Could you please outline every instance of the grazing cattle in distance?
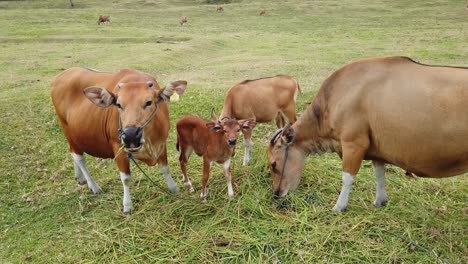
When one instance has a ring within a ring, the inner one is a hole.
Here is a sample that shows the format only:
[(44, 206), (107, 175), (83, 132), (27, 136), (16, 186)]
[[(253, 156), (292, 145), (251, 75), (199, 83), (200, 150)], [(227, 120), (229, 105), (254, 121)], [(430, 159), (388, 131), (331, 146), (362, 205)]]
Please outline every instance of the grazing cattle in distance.
[(187, 24), (188, 22), (188, 20), (186, 16), (182, 16), (180, 21), (180, 25), (183, 26)]
[(110, 20), (110, 16), (108, 16), (100, 15), (97, 22), (99, 26), (102, 23), (108, 22), (108, 23), (112, 22)]
[[(220, 118), (228, 117), (238, 119), (246, 119), (251, 118), (255, 119), (257, 123), (268, 122), (275, 120), (278, 128), (283, 127), (286, 123), (283, 117), (284, 115), (293, 124), (296, 120), (296, 104), (297, 92), (302, 96), (302, 92), (298, 83), (294, 78), (284, 75), (279, 75), (274, 77), (270, 77), (253, 80), (246, 80), (233, 86), (227, 93), (224, 102), (223, 109), (221, 113)], [(250, 159), (252, 148), (252, 142), (251, 140), (252, 130), (243, 131), (245, 151), (243, 165), (247, 165)]]
[(224, 10), (223, 6), (217, 6), (216, 11), (219, 12), (224, 12)]
[(130, 214), (132, 207), (130, 192), (130, 182), (131, 178), (129, 160), (126, 154), (121, 152), (123, 148), (135, 158), (141, 160), (151, 167), (158, 163), (171, 191), (177, 192), (177, 187), (170, 174), (167, 159), (166, 140), (168, 136), (170, 124), (168, 107), (164, 101), (168, 101), (170, 96), (175, 92), (182, 95), (188, 82), (184, 81), (172, 82), (164, 88), (160, 88), (155, 78), (148, 74), (136, 70), (126, 69), (116, 73), (99, 72), (85, 68), (75, 67), (64, 71), (55, 77), (52, 82), (51, 95), (55, 110), (69, 145), (74, 164), (75, 177), (81, 185), (87, 183), (90, 189), (97, 194), (103, 192), (91, 176), (85, 164), (84, 153), (101, 158), (115, 158), (124, 190), (123, 205), (123, 213)]
[(231, 171), (230, 166), (231, 162), (231, 158), (234, 154), (235, 148), (240, 130), (250, 130), (254, 128), (256, 123), (253, 119), (239, 120), (225, 118), (219, 121), (212, 108), (211, 114), (212, 121), (205, 120), (199, 117), (191, 115), (187, 115), (180, 118), (176, 123), (177, 137), (177, 149), (180, 153), (179, 161), (183, 175), (183, 181), (191, 193), (194, 191), (192, 184), (187, 175), (187, 170), (186, 165), (190, 156), (193, 151), (199, 156), (203, 156), (203, 168), (202, 191), (199, 197), (205, 201), (207, 193), (206, 188), (212, 162), (216, 162), (222, 164), (228, 187), (228, 196), (234, 196), (231, 180)]
[(267, 14), (267, 10), (261, 10), (259, 14), (260, 16), (265, 15)]
[(305, 159), (309, 155), (332, 151), (338, 153), (342, 160), (342, 188), (333, 211), (340, 212), (346, 209), (352, 184), (360, 168), (362, 160), (371, 160), (377, 181), (376, 197), (373, 203), (376, 207), (387, 205), (387, 197), (385, 187), (385, 164), (392, 164), (421, 177), (442, 178), (461, 174), (468, 171), (468, 68), (423, 65), (405, 57), (387, 57), (360, 60), (346, 65), (325, 80), (313, 102), (296, 122), (277, 131), (273, 137), (268, 151), (270, 168), (272, 173), (274, 197), (283, 197), (291, 190), (295, 190), (299, 183)]

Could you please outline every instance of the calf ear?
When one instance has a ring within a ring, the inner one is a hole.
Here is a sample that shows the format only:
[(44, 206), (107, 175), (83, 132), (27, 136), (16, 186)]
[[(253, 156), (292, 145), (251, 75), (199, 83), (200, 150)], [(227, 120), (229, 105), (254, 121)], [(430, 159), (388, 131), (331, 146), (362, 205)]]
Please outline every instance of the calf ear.
[(85, 95), (90, 101), (99, 106), (105, 108), (111, 105), (116, 101), (116, 97), (114, 94), (103, 88), (97, 87), (89, 87), (83, 90)]
[(289, 145), (294, 142), (295, 137), (295, 133), (293, 129), (290, 124), (289, 124), (285, 126), (282, 133), (281, 134), (282, 143), (288, 145)]
[(187, 84), (187, 82), (183, 80), (179, 80), (166, 85), (166, 87), (162, 90), (158, 96), (159, 99), (163, 101), (168, 101), (170, 100), (170, 96), (175, 92), (179, 95), (182, 95), (184, 92), (186, 88)]
[(244, 120), (240, 120), (239, 123), (241, 125), (242, 129), (246, 131), (251, 130), (256, 126), (256, 121), (253, 119), (248, 119)]
[(220, 126), (219, 122), (208, 122), (206, 125), (208, 128), (215, 132), (217, 132), (221, 130), (221, 124)]

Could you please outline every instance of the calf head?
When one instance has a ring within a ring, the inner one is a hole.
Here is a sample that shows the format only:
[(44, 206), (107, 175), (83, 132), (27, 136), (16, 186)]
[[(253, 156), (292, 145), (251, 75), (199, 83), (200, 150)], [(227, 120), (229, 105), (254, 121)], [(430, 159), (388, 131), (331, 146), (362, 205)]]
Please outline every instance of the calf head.
[(303, 168), (306, 155), (295, 143), (295, 134), (293, 129), (289, 123), (283, 128), (277, 130), (272, 139), (268, 151), (268, 157), (269, 165), (273, 181), (273, 186), (274, 198), (282, 197), (286, 195), (288, 191), (297, 189)]
[(98, 87), (89, 87), (84, 90), (85, 95), (95, 104), (104, 108), (112, 105), (118, 108), (119, 114), (119, 127), (120, 139), (125, 146), (125, 150), (129, 152), (137, 152), (141, 150), (144, 142), (144, 129), (157, 114), (158, 103), (165, 101), (169, 101), (170, 96), (176, 91), (180, 96), (185, 90), (187, 83), (186, 81), (177, 81), (167, 85), (164, 89), (161, 89), (155, 80), (144, 82), (133, 82), (117, 83), (113, 93), (104, 88)]
[(234, 148), (236, 145), (240, 130), (250, 130), (254, 128), (257, 122), (253, 119), (248, 119), (240, 120), (232, 119), (228, 117), (224, 117), (220, 122), (213, 109), (212, 109), (211, 113), (212, 121), (206, 124), (208, 128), (216, 132), (223, 132), (224, 138), (226, 142), (230, 148)]

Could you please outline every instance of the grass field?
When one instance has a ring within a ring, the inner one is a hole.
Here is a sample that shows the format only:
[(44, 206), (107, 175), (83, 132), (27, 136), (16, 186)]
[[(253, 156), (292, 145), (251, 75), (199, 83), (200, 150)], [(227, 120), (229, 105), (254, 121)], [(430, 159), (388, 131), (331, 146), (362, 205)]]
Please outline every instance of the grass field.
[[(112, 161), (87, 157), (88, 167), (105, 193), (97, 196), (76, 183), (67, 144), (56, 118), (49, 94), (51, 79), (65, 68), (81, 66), (107, 71), (134, 68), (153, 74), (161, 84), (184, 78), (190, 84), (180, 101), (169, 104), (172, 124), (168, 147), (171, 171), (183, 195), (189, 195), (183, 187), (175, 143), (174, 122), (182, 115), (190, 113), (208, 118), (212, 106), (220, 113), (225, 92), (234, 84), (242, 80), (281, 74), (293, 75), (301, 84), (307, 101), (311, 100), (326, 77), (345, 63), (365, 57), (393, 55), (403, 55), (428, 64), (468, 66), (468, 12), (465, 1), (414, 0), (278, 1), (227, 1), (221, 14), (216, 11), (216, 5), (200, 1), (164, 0), (76, 1), (72, 10), (67, 0), (23, 1), (0, 1), (0, 225), (0, 263), (143, 263), (223, 263), (468, 263), (468, 236), (467, 175), (443, 179), (407, 179), (401, 169), (389, 166), (387, 181), (389, 204), (384, 208), (373, 208), (375, 181), (370, 163), (365, 162), (354, 184), (347, 212), (335, 215), (331, 211), (341, 187), (341, 161), (332, 154), (307, 159), (299, 190), (289, 195), (283, 207), (271, 201), (270, 177), (266, 162), (266, 145), (275, 130), (275, 124), (260, 124), (254, 131), (254, 158), (248, 167), (242, 167), (243, 147), (239, 148), (233, 163), (233, 181), (235, 196), (229, 200), (221, 166), (213, 166), (207, 203), (178, 200), (158, 190), (133, 166), (132, 194), (134, 210), (130, 218), (122, 215), (122, 187), (116, 166)], [(189, 162), (189, 172), (197, 192), (190, 197), (198, 197), (201, 184), (202, 160), (194, 155)], [(158, 168), (142, 167), (154, 179), (165, 187), (165, 182)], [(110, 14), (111, 24), (97, 25), (97, 17)], [(188, 25), (180, 27), (180, 16), (188, 16)], [(266, 16), (258, 16), (261, 9), (269, 10)], [(300, 114), (306, 107), (298, 104), (297, 110)]]

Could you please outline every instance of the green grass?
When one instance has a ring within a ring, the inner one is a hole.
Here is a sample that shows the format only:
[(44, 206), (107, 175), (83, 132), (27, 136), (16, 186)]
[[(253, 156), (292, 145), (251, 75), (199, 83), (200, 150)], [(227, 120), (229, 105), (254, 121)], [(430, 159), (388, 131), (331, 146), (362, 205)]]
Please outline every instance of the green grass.
[[(428, 64), (467, 66), (468, 56), (467, 34), (468, 12), (463, 1), (368, 1), (360, 0), (338, 1), (228, 1), (224, 13), (216, 13), (216, 5), (201, 1), (163, 0), (85, 1), (75, 0), (75, 9), (70, 9), (68, 1), (45, 0), (41, 1), (0, 1), (0, 176), (0, 263), (56, 263), (157, 262), (220, 263), (441, 263), (436, 254), (452, 263), (468, 263), (467, 236), (467, 175), (444, 179), (407, 179), (397, 167), (388, 168), (387, 189), (390, 201), (388, 207), (376, 209), (371, 206), (375, 191), (375, 181), (370, 163), (365, 162), (353, 187), (347, 212), (337, 215), (330, 212), (341, 188), (341, 161), (332, 154), (307, 159), (299, 190), (291, 194), (282, 207), (271, 201), (270, 178), (266, 162), (266, 146), (275, 128), (274, 124), (261, 124), (254, 131), (254, 160), (250, 166), (242, 167), (243, 147), (239, 148), (233, 162), (234, 198), (228, 199), (225, 181), (220, 166), (213, 167), (208, 202), (177, 200), (154, 188), (134, 166), (131, 190), (135, 212), (126, 219), (121, 214), (122, 188), (116, 167), (111, 160), (87, 158), (89, 169), (106, 193), (96, 196), (75, 182), (67, 144), (56, 118), (49, 95), (50, 79), (64, 69), (75, 66), (82, 66), (108, 71), (117, 71), (123, 68), (134, 68), (154, 74), (161, 84), (183, 78), (190, 83), (181, 101), (170, 104), (172, 129), (168, 140), (169, 160), (172, 173), (184, 195), (188, 195), (181, 182), (175, 143), (174, 123), (181, 114), (196, 114), (207, 118), (212, 107), (220, 112), (225, 91), (241, 80), (287, 73), (299, 79), (308, 102), (315, 95), (322, 81), (342, 64), (364, 57), (392, 55), (403, 55)], [(189, 164), (189, 172), (197, 192), (190, 197), (198, 197), (201, 183), (201, 159), (193, 156)], [(159, 183), (165, 185), (158, 168), (142, 167)], [(109, 14), (113, 23), (97, 26), (97, 16)], [(181, 27), (178, 22), (181, 16), (188, 16), (188, 26)], [(268, 10), (266, 17), (257, 15), (262, 8)], [(304, 111), (304, 106), (298, 105), (298, 112)]]

